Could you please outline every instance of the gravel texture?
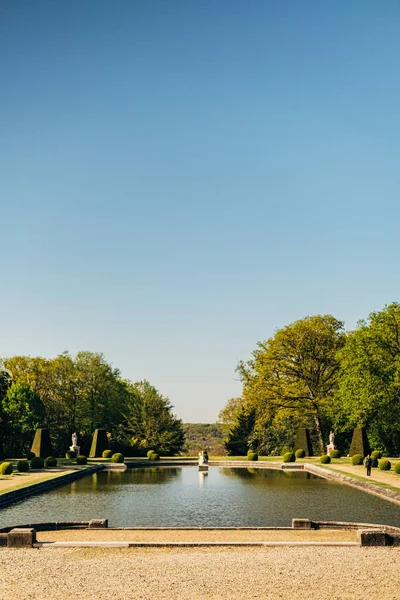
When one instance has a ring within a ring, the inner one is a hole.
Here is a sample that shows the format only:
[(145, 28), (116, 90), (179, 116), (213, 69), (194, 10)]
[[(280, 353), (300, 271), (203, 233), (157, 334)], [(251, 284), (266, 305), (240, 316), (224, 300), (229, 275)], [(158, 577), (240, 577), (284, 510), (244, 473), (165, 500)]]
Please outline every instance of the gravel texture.
[(239, 600), (243, 599), (344, 600), (393, 600), (399, 597), (400, 576), (399, 571), (400, 551), (396, 548), (318, 548), (314, 547), (300, 548), (287, 547), (281, 548), (133, 549), (81, 549), (21, 550), (4, 549), (0, 551), (0, 599), (67, 600), (71, 599), (100, 600)]

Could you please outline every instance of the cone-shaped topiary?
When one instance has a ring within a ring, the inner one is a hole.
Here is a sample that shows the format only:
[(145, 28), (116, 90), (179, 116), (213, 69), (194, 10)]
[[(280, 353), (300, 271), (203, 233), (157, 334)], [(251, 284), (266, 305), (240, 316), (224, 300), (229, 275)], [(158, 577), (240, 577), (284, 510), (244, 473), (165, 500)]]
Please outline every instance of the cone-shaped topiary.
[(56, 458), (52, 456), (48, 456), (45, 460), (44, 462), (44, 466), (45, 468), (49, 468), (56, 467), (57, 465), (57, 460)]
[(38, 456), (35, 456), (30, 462), (31, 469), (43, 469), (44, 467), (44, 459)]
[(390, 461), (386, 459), (383, 459), (379, 461), (379, 469), (382, 470), (389, 470), (391, 469), (391, 465)]
[(361, 454), (363, 456), (367, 456), (370, 452), (370, 446), (367, 435), (365, 427), (360, 427), (355, 429), (353, 435), (349, 453), (350, 458), (351, 457), (357, 454)]
[(112, 457), (113, 453), (112, 450), (108, 449), (102, 452), (102, 458), (103, 458), (107, 459)]
[(288, 452), (284, 454), (282, 458), (283, 462), (295, 462), (296, 458), (295, 454), (292, 452)]
[(256, 452), (250, 451), (252, 452), (248, 452), (247, 457), (248, 460), (251, 461), (258, 461), (258, 454)]
[(362, 454), (354, 454), (352, 457), (352, 464), (355, 465), (362, 465), (363, 463), (364, 458)]
[(26, 472), (29, 470), (30, 466), (28, 460), (21, 460), (17, 462), (17, 470), (20, 472)]
[(295, 454), (296, 458), (304, 458), (306, 455), (306, 453), (304, 449), (301, 448), (297, 450), (296, 449)]
[(13, 470), (13, 466), (12, 463), (8, 462), (2, 462), (0, 466), (0, 474), (3, 475), (8, 475), (12, 474)]
[(79, 455), (76, 459), (76, 463), (79, 465), (86, 465), (87, 463), (87, 457), (83, 455)]
[(90, 458), (102, 457), (102, 452), (108, 448), (108, 441), (105, 429), (96, 429), (94, 433), (91, 447), (89, 455)]
[(49, 430), (46, 428), (40, 428), (42, 429), (37, 429), (35, 435), (31, 450), (35, 455), (37, 457), (45, 458), (53, 455), (52, 445), (50, 439)]
[(297, 430), (296, 437), (294, 447), (294, 451), (299, 449), (303, 449), (307, 456), (313, 456), (313, 452), (309, 430), (306, 428), (300, 428)]
[(327, 464), (331, 463), (331, 457), (328, 455), (322, 455), (320, 458), (320, 463), (323, 464)]
[(124, 461), (124, 456), (120, 453), (116, 453), (111, 456), (111, 462), (116, 463), (123, 463)]

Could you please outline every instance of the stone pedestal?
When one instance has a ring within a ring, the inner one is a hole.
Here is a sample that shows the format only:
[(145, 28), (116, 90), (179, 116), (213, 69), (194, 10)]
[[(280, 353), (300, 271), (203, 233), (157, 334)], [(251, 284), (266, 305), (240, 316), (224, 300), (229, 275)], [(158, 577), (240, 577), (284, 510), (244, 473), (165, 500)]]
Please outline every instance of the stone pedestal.
[(73, 446), (70, 446), (70, 450), (75, 452), (77, 457), (78, 456), (80, 455), (80, 447), (75, 445), (71, 445)]
[(334, 444), (330, 444), (326, 446), (327, 450), (327, 455), (330, 456), (330, 454), (334, 449), (335, 451), (335, 446)]

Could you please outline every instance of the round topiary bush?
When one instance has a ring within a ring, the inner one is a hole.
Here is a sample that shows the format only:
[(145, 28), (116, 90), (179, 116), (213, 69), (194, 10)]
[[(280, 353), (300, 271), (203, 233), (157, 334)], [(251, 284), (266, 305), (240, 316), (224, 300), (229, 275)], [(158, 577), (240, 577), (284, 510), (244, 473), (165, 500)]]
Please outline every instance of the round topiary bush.
[(29, 461), (31, 461), (36, 456), (34, 452), (28, 451), (26, 455), (26, 459)]
[(398, 462), (394, 465), (394, 469), (395, 473), (400, 475), (400, 462)]
[(372, 460), (381, 459), (382, 457), (382, 452), (378, 450), (376, 450), (372, 452), (371, 455)]
[(282, 458), (283, 462), (295, 462), (296, 458), (295, 454), (292, 452), (288, 452), (284, 454)]
[(339, 450), (335, 449), (336, 450), (331, 451), (330, 456), (330, 458), (341, 458), (341, 452)]
[(352, 464), (355, 465), (363, 465), (363, 459), (364, 459), (363, 455), (359, 454), (356, 454), (352, 456)]
[(383, 459), (379, 461), (379, 469), (387, 471), (391, 469), (391, 465), (390, 461), (386, 459)]
[(248, 460), (251, 461), (258, 461), (258, 454), (256, 452), (250, 451), (252, 452), (248, 452), (247, 457)]
[(8, 462), (2, 462), (0, 466), (0, 474), (3, 475), (8, 475), (12, 474), (13, 470), (13, 466), (12, 463)]
[(306, 453), (304, 449), (297, 449), (295, 453), (296, 458), (304, 458), (306, 455)]
[(103, 458), (107, 459), (112, 457), (113, 453), (112, 450), (108, 449), (106, 450), (104, 450), (102, 454), (102, 458)]
[(152, 449), (148, 451), (147, 454), (147, 458), (150, 459), (151, 455), (155, 453), (156, 452)]
[(323, 464), (327, 464), (331, 463), (331, 457), (328, 455), (322, 455), (320, 458), (320, 463)]
[(160, 458), (159, 455), (155, 452), (154, 452), (150, 455), (149, 460), (153, 461), (157, 461), (161, 459)]
[(78, 455), (76, 459), (76, 463), (79, 465), (86, 465), (87, 463), (87, 457), (83, 455)]
[(44, 467), (44, 459), (40, 457), (34, 457), (30, 462), (31, 469), (43, 469)]
[(124, 456), (120, 453), (116, 453), (111, 456), (111, 462), (116, 463), (123, 463), (124, 461)]
[(44, 466), (45, 468), (49, 468), (56, 467), (57, 465), (57, 460), (55, 457), (51, 456), (50, 456), (46, 458), (44, 462)]
[(65, 457), (68, 459), (72, 459), (76, 458), (76, 452), (72, 450), (68, 450), (66, 453)]
[(378, 460), (376, 459), (372, 459), (372, 463), (371, 467), (376, 468), (378, 467)]
[(17, 462), (17, 470), (20, 472), (26, 472), (28, 471), (30, 466), (28, 460), (21, 460)]

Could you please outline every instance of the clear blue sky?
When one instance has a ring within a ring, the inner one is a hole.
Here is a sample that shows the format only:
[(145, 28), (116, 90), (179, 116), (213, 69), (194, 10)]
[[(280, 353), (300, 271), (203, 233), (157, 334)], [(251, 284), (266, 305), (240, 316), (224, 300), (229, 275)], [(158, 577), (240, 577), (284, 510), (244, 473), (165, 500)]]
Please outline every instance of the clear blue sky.
[(0, 311), (1, 315), (0, 356), (19, 354), (53, 356), (63, 351), (99, 350), (131, 380), (147, 378), (169, 398), (183, 421), (213, 422), (228, 398), (241, 394), (234, 370), (239, 359), (248, 359), (258, 340), (269, 338), (275, 329), (307, 315), (331, 313), (353, 328), (357, 320), (399, 298), (400, 146), (400, 5), (399, 1), (243, 0), (74, 0), (2, 0), (0, 4)]

